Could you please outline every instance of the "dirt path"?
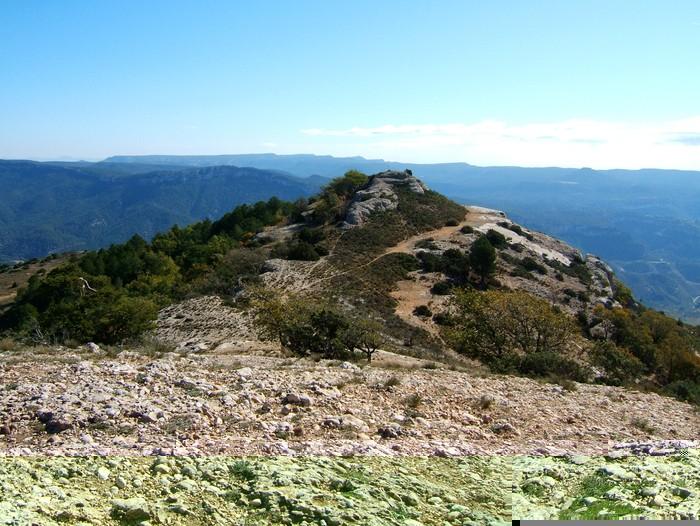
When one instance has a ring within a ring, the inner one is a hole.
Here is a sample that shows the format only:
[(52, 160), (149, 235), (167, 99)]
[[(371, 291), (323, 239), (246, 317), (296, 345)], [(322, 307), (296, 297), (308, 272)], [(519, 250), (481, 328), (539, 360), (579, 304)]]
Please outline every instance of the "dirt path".
[[(402, 320), (411, 325), (421, 328), (441, 340), (440, 334), (435, 324), (427, 319), (415, 316), (413, 312), (416, 307), (435, 303), (444, 304), (444, 297), (434, 297), (430, 290), (436, 281), (438, 277), (429, 277), (413, 274), (411, 279), (397, 282), (397, 289), (391, 292), (391, 296), (398, 302), (395, 312)], [(475, 227), (494, 220), (494, 216), (486, 213), (481, 209), (474, 209), (467, 207), (467, 213), (463, 221), (455, 226), (447, 226), (434, 230), (415, 235), (386, 250), (380, 257), (393, 253), (412, 253), (417, 242), (429, 239), (435, 241), (446, 241), (456, 235), (460, 234), (461, 229), (465, 226)]]

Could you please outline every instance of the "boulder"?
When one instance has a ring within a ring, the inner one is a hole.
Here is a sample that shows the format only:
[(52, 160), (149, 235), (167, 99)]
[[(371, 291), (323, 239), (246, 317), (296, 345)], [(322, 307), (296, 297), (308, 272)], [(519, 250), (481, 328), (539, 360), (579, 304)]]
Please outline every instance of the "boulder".
[(150, 509), (145, 499), (138, 497), (126, 499), (114, 499), (112, 502), (112, 512), (114, 516), (127, 521), (136, 521), (147, 520), (151, 518)]

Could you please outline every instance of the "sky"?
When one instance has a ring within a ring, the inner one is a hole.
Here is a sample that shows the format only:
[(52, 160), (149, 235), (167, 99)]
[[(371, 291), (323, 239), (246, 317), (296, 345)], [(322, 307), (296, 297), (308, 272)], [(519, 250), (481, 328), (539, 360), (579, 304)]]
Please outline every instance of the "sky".
[(668, 0), (378, 1), (157, 1), (22, 0), (0, 2), (0, 158), (59, 159), (100, 159), (111, 155), (161, 154), (308, 153), (366, 157), (408, 162), (466, 162), (479, 165), (555, 166), (605, 168), (700, 168), (700, 1)]

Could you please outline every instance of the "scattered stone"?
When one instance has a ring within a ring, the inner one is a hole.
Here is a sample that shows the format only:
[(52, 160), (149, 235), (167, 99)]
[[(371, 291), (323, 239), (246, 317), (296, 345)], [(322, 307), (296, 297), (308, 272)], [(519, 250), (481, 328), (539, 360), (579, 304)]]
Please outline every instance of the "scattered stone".
[(652, 497), (658, 495), (659, 491), (657, 487), (643, 487), (640, 491), (640, 495), (648, 497)]
[(665, 506), (666, 502), (664, 498), (660, 495), (655, 495), (650, 502), (652, 506), (658, 507), (662, 507)]
[(387, 439), (393, 439), (397, 438), (401, 436), (403, 432), (401, 426), (395, 423), (393, 423), (381, 427), (378, 429), (378, 433), (382, 438)]
[(499, 434), (511, 433), (515, 434), (519, 434), (514, 426), (508, 422), (500, 421), (491, 425), (491, 429), (494, 433)]
[(681, 498), (685, 499), (690, 497), (693, 496), (693, 492), (689, 489), (682, 487), (674, 487), (672, 490), (672, 494)]
[(248, 380), (249, 379), (253, 376), (253, 370), (249, 367), (242, 367), (244, 368), (237, 369), (236, 372), (240, 379), (244, 380)]
[(147, 520), (151, 518), (150, 509), (144, 498), (137, 497), (126, 499), (114, 499), (112, 502), (113, 513), (118, 517), (128, 521)]
[(616, 478), (622, 480), (634, 480), (635, 476), (623, 468), (619, 466), (613, 464), (604, 466), (599, 469), (600, 474), (607, 476)]
[(283, 404), (295, 405), (303, 407), (308, 407), (312, 405), (312, 401), (310, 397), (302, 394), (288, 393), (282, 400)]
[(100, 346), (93, 342), (88, 342), (85, 346), (87, 350), (94, 353), (98, 353), (102, 351), (101, 350)]

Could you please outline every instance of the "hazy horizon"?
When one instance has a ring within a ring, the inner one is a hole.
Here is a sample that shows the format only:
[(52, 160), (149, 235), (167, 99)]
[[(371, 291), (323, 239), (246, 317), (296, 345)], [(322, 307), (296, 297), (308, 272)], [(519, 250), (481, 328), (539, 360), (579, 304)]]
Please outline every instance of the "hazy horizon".
[(99, 160), (111, 155), (245, 153), (353, 155), (419, 163), (464, 162), (477, 165), (700, 169), (700, 73), (692, 66), (700, 42), (700, 4), (687, 0), (674, 3), (621, 1), (519, 3), (514, 1), (493, 5), (471, 2), (358, 2), (348, 5), (308, 0), (293, 4), (257, 5), (213, 1), (205, 9), (186, 1), (91, 3), (79, 0), (68, 3), (13, 2), (3, 8), (0, 98), (0, 158)]

